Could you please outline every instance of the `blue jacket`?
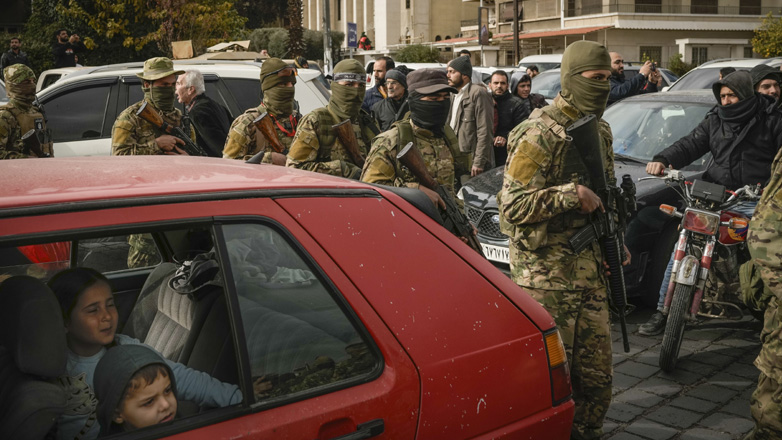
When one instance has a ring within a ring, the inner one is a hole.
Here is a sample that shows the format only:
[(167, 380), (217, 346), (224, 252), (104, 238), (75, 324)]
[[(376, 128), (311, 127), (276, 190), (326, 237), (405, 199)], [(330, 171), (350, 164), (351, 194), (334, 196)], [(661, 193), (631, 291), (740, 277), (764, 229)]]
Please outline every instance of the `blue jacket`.
[(371, 113), (371, 110), (374, 104), (385, 99), (378, 89), (378, 85), (366, 91), (366, 92), (362, 107), (367, 113)]
[(610, 91), (607, 104), (609, 105), (614, 102), (630, 96), (640, 94), (657, 92), (657, 88), (656, 84), (648, 82), (647, 81), (645, 76), (639, 73), (631, 78), (619, 77), (611, 74), (610, 81)]

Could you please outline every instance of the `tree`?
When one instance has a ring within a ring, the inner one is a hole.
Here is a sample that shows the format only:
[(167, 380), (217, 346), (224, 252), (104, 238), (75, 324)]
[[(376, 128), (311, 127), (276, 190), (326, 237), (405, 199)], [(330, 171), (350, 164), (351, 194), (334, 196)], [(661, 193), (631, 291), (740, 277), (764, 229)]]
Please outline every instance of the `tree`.
[(775, 19), (770, 11), (762, 21), (761, 26), (756, 29), (752, 42), (753, 51), (764, 57), (769, 57), (782, 56), (782, 17)]
[(416, 63), (425, 63), (438, 62), (440, 51), (429, 46), (418, 44), (413, 44), (405, 47), (397, 54), (396, 59), (397, 62)]
[(83, 29), (89, 30), (94, 47), (105, 61), (116, 61), (117, 56), (123, 57), (122, 61), (131, 61), (144, 59), (159, 54), (171, 55), (171, 42), (181, 40), (191, 40), (196, 54), (204, 52), (205, 47), (218, 42), (231, 39), (242, 30), (246, 19), (238, 14), (231, 1), (221, 0), (70, 0), (67, 7), (61, 4), (57, 4), (57, 12), (67, 19), (81, 24)]
[(682, 54), (676, 53), (669, 58), (668, 65), (668, 69), (672, 71), (675, 74), (680, 77), (689, 71), (696, 67), (696, 64), (688, 63), (684, 63)]
[(248, 19), (246, 26), (251, 29), (266, 28), (270, 28), (280, 26), (286, 14), (287, 0), (235, 0), (235, 7), (240, 15)]
[(290, 58), (294, 58), (303, 55), (305, 47), (303, 37), (302, 14), (302, 5), (301, 0), (288, 0), (288, 18), (289, 22), (288, 35), (288, 51)]

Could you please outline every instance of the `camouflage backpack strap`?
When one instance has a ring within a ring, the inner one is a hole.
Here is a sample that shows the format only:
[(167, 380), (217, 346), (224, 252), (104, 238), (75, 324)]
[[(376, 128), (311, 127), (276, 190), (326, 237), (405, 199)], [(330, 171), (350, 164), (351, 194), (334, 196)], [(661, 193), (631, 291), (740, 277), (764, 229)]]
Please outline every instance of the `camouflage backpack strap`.
[(369, 113), (365, 110), (361, 109), (359, 113), (359, 119), (361, 126), (361, 131), (364, 142), (368, 149), (370, 148), (372, 139), (377, 136), (380, 132), (375, 121)]
[(318, 131), (317, 135), (319, 144), (323, 147), (325, 146), (329, 147), (333, 146), (336, 141), (336, 135), (331, 127), (338, 123), (337, 118), (329, 111), (327, 107), (323, 107), (315, 110), (312, 112), (316, 115), (318, 122)]
[(553, 119), (550, 115), (541, 109), (536, 109), (530, 114), (529, 119), (540, 118), (543, 123), (550, 130), (557, 136), (565, 140), (570, 141), (569, 137), (565, 131), (565, 127), (560, 124)]
[(400, 149), (404, 147), (408, 142), (413, 142), (415, 146), (415, 140), (413, 130), (409, 120), (401, 120), (403, 121), (398, 121), (392, 124), (392, 127), (396, 127), (399, 135), (398, 144)]

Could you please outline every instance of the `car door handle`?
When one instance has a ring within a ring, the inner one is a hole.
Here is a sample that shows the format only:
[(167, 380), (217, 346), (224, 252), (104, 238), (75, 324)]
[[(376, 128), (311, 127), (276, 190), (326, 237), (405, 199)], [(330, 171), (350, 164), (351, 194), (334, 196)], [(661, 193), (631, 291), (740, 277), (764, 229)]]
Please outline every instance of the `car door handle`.
[(384, 433), (384, 423), (383, 419), (377, 419), (358, 425), (356, 431), (354, 432), (330, 439), (328, 440), (360, 440), (375, 437), (383, 433)]

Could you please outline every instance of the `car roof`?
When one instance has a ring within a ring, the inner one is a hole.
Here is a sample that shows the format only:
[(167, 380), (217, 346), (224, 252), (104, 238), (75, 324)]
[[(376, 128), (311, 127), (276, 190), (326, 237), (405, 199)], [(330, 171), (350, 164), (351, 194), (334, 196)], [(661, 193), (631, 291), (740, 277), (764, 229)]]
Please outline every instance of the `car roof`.
[(724, 59), (720, 59), (706, 62), (695, 68), (698, 69), (711, 68), (718, 69), (726, 67), (743, 68), (751, 68), (757, 65), (764, 64), (774, 65), (775, 64), (782, 64), (782, 58), (779, 57), (775, 58), (770, 58), (766, 59), (762, 58), (746, 58)]
[(302, 189), (309, 191), (326, 188), (339, 189), (366, 189), (370, 187), (357, 181), (279, 166), (246, 164), (242, 161), (217, 158), (157, 155), (159, 156), (102, 156), (0, 161), (0, 175), (4, 176), (0, 199), (0, 210), (14, 208), (47, 206), (100, 200), (258, 190)]
[[(238, 61), (190, 60), (174, 60), (174, 66), (180, 70), (195, 69), (205, 73), (213, 73), (223, 77), (229, 76), (231, 77), (259, 79), (259, 70), (261, 66), (260, 62)], [(83, 81), (85, 76), (92, 78), (102, 78), (106, 77), (134, 75), (143, 71), (143, 62), (127, 63), (89, 67), (75, 71), (58, 81), (58, 85), (66, 84), (73, 82)], [(298, 69), (298, 76), (305, 81), (315, 78), (321, 74), (319, 70), (309, 69)]]
[(715, 96), (710, 89), (693, 89), (689, 90), (675, 90), (630, 96), (618, 102), (623, 103), (638, 101), (654, 101), (677, 102), (684, 102), (703, 103), (715, 105), (717, 104)]
[(563, 54), (543, 54), (539, 55), (532, 55), (525, 57), (520, 60), (520, 63), (527, 62), (532, 62), (536, 61), (545, 62), (557, 62), (562, 60)]

